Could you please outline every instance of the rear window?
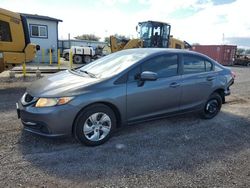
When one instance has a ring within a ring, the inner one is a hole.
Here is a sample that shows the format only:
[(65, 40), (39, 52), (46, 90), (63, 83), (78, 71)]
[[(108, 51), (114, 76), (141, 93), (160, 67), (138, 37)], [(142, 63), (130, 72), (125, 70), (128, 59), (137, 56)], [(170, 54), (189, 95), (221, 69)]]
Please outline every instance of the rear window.
[(212, 71), (212, 63), (207, 61), (205, 61), (205, 70), (206, 72), (211, 71)]

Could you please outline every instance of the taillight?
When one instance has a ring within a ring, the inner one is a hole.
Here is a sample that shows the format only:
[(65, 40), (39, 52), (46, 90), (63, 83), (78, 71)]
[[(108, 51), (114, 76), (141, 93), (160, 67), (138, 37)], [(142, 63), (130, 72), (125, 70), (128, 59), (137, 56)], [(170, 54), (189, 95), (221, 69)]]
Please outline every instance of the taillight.
[(236, 76), (236, 73), (232, 71), (231, 70), (231, 75), (233, 78), (234, 80)]

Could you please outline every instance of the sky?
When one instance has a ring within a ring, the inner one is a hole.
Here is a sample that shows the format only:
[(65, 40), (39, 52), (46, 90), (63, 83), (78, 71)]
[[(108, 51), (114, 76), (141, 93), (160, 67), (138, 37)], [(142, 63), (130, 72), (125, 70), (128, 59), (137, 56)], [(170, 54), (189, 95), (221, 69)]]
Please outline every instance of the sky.
[(0, 7), (16, 12), (18, 12), (48, 16), (63, 20), (59, 25), (59, 39), (68, 39), (68, 32), (72, 38), (78, 35), (85, 34), (94, 34), (102, 38), (115, 34), (124, 35), (131, 38), (136, 38), (138, 35), (136, 31), (136, 26), (138, 22), (150, 20), (165, 22), (171, 24), (171, 34), (176, 38), (187, 41), (191, 44), (195, 43), (204, 44), (231, 44), (243, 47), (250, 48), (250, 21), (249, 10), (250, 0), (0, 0)]

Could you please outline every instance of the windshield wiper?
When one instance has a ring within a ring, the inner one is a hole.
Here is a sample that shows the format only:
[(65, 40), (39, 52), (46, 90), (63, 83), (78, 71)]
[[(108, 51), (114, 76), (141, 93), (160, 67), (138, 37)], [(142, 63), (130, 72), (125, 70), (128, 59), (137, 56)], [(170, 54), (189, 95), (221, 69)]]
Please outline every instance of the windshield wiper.
[(91, 77), (96, 78), (96, 75), (87, 71), (83, 70), (80, 69), (80, 72), (82, 72), (90, 76)]
[(72, 71), (76, 71), (76, 70), (81, 68), (85, 65), (83, 65), (73, 68), (69, 69)]

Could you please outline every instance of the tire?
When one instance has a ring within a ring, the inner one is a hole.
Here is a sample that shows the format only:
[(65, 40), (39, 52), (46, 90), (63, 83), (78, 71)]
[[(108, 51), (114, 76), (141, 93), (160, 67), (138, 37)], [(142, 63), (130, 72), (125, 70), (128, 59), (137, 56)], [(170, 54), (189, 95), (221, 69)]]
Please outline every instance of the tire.
[(250, 62), (246, 63), (246, 66), (249, 67), (250, 67)]
[(87, 55), (85, 55), (84, 58), (84, 62), (87, 64), (91, 62), (91, 57)]
[(96, 146), (105, 143), (111, 136), (113, 132), (116, 127), (116, 118), (115, 114), (112, 109), (105, 105), (101, 104), (97, 104), (86, 108), (77, 116), (74, 126), (74, 134), (75, 138), (83, 144), (89, 146)]
[(67, 61), (69, 61), (69, 54), (67, 52), (64, 56), (64, 59)]
[(201, 112), (201, 117), (204, 119), (211, 119), (216, 116), (219, 112), (221, 108), (222, 104), (222, 97), (217, 93), (213, 93), (206, 102), (206, 103), (202, 111)]
[(74, 63), (79, 64), (83, 62), (82, 60), (83, 60), (81, 55), (74, 55), (73, 60)]

